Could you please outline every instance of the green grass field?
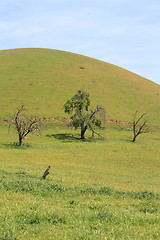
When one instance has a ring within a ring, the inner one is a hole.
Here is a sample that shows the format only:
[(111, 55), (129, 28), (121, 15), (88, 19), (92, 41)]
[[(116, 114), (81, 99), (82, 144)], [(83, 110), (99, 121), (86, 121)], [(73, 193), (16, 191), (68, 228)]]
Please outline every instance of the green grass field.
[[(45, 49), (17, 49), (0, 51), (0, 81), (1, 85), (0, 92), (1, 101), (0, 124), (0, 240), (7, 240), (122, 240), (145, 240), (160, 239), (160, 157), (160, 136), (159, 132), (160, 126), (160, 86), (150, 81), (119, 67), (80, 55), (60, 51)], [(131, 122), (133, 113), (137, 110), (141, 113), (148, 111), (149, 123), (149, 133), (138, 136), (137, 141), (132, 143), (132, 134), (131, 127), (122, 123), (118, 124), (108, 123), (104, 130), (99, 131), (105, 138), (92, 140), (88, 131), (86, 141), (79, 141), (79, 131), (67, 127), (64, 123), (64, 118), (69, 117), (64, 114), (63, 107), (64, 103), (73, 96), (78, 89), (82, 89), (89, 93), (92, 106), (99, 104), (105, 106), (107, 113), (107, 120), (113, 120)], [(43, 127), (42, 134), (36, 133), (28, 135), (29, 138), (24, 140), (24, 144), (21, 148), (16, 145), (18, 137), (13, 128), (8, 133), (8, 122), (3, 120), (11, 119), (9, 114), (13, 114), (22, 103), (26, 105), (29, 115), (48, 118)], [(40, 179), (44, 171), (50, 164), (51, 168), (49, 176), (44, 180)]]
[(151, 125), (160, 126), (160, 85), (154, 83), (126, 70), (110, 64), (80, 55), (61, 51), (45, 49), (17, 49), (13, 50), (4, 50), (0, 51), (0, 80), (1, 86), (0, 90), (1, 104), (0, 119), (8, 118), (8, 114), (13, 114), (17, 107), (22, 103), (26, 105), (31, 115), (37, 115), (43, 117), (64, 117), (63, 104), (69, 99), (80, 89), (90, 93), (91, 102), (93, 106), (99, 105), (103, 105), (107, 112), (107, 119), (112, 119), (126, 121), (130, 121), (132, 116), (135, 111), (144, 112), (148, 111)]
[[(158, 147), (160, 141), (159, 134), (155, 130), (147, 134), (140, 136), (135, 143), (131, 143), (132, 133), (125, 127), (109, 125), (102, 133), (106, 138), (103, 140), (89, 141), (82, 142), (73, 138), (78, 136), (80, 132), (66, 128), (63, 124), (59, 129), (54, 123), (47, 123), (44, 128), (42, 136), (30, 135), (31, 139), (26, 139), (23, 148), (17, 147), (14, 143), (18, 138), (13, 130), (8, 134), (7, 124), (0, 124), (1, 130), (0, 142), (1, 164), (0, 197), (1, 205), (0, 218), (1, 232), (0, 239), (15, 240), (26, 240), (30, 239), (34, 240), (55, 239), (127, 239), (160, 239), (160, 233), (159, 226), (160, 222), (159, 213), (160, 207), (159, 166), (160, 162), (159, 157), (160, 151)], [(42, 173), (51, 164), (51, 172), (46, 180), (40, 180)]]

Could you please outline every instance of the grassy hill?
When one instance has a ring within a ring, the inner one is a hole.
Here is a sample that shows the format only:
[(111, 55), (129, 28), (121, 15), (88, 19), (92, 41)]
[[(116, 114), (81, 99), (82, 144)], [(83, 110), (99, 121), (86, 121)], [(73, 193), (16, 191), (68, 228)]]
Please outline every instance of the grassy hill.
[(0, 118), (2, 119), (6, 118), (8, 114), (13, 113), (16, 108), (23, 102), (28, 107), (31, 115), (36, 115), (44, 117), (64, 117), (63, 106), (64, 102), (70, 98), (78, 89), (82, 89), (90, 93), (91, 101), (93, 106), (100, 104), (106, 108), (108, 119), (114, 119), (124, 121), (131, 121), (132, 115), (137, 109), (140, 112), (149, 111), (151, 125), (160, 125), (160, 86), (131, 72), (111, 64), (77, 54), (61, 51), (45, 49), (17, 49), (13, 50), (0, 50), (0, 86), (1, 105)]
[[(79, 141), (79, 130), (69, 128), (59, 119), (45, 123), (41, 136), (37, 131), (25, 139), (24, 146), (20, 148), (15, 144), (19, 135), (11, 128), (8, 133), (8, 124), (2, 121), (0, 125), (0, 232), (0, 239), (5, 240), (89, 240), (121, 240), (132, 239), (141, 240), (160, 239), (160, 191), (159, 182), (160, 150), (159, 146), (160, 138), (157, 128), (153, 128), (149, 133), (141, 135), (136, 142), (131, 143), (132, 133), (129, 127), (115, 124), (108, 124), (107, 128), (99, 130), (105, 138), (91, 140), (89, 132), (86, 141)], [(83, 56), (60, 51), (43, 49), (17, 49), (0, 51), (0, 93), (1, 99), (0, 120), (7, 118), (22, 102), (30, 109), (30, 114), (45, 117), (64, 117), (63, 106), (65, 101), (69, 99), (80, 88), (90, 93), (93, 105), (101, 104), (107, 109), (107, 118), (127, 121), (131, 121), (131, 116), (137, 109), (141, 112), (150, 111), (150, 124), (159, 126), (160, 114), (160, 86), (150, 81), (128, 71), (113, 65)], [(44, 180), (40, 179), (44, 171), (50, 164), (51, 168), (49, 176)]]

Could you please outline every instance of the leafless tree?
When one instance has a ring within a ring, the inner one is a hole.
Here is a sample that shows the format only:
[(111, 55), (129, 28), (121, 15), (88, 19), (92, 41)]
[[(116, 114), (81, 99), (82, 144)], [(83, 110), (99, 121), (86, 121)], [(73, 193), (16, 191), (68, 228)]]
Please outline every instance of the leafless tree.
[(36, 130), (40, 131), (41, 125), (39, 119), (35, 118), (31, 118), (25, 115), (25, 113), (23, 113), (27, 110), (24, 107), (24, 105), (21, 105), (18, 109), (16, 113), (14, 114), (12, 124), (9, 126), (14, 125), (15, 125), (16, 130), (18, 134), (18, 138), (19, 142), (18, 145), (21, 146), (22, 146), (24, 138), (30, 133), (36, 131)]
[[(85, 122), (87, 123), (89, 128), (92, 132), (92, 134), (91, 138), (94, 138), (94, 134), (98, 135), (99, 137), (103, 138), (103, 136), (97, 132), (95, 130), (96, 126), (97, 127), (101, 128), (101, 123), (103, 123), (101, 122), (106, 123), (106, 112), (103, 106), (97, 106), (91, 113), (87, 121)], [(95, 124), (92, 124), (93, 123)]]
[(142, 114), (137, 118), (138, 111), (137, 110), (133, 116), (133, 125), (132, 123), (133, 129), (133, 137), (132, 142), (136, 142), (135, 141), (138, 135), (143, 134), (141, 133), (146, 133), (150, 130), (149, 129), (147, 126), (147, 120), (149, 119), (145, 118), (144, 120), (145, 115), (146, 117), (147, 112), (146, 112)]

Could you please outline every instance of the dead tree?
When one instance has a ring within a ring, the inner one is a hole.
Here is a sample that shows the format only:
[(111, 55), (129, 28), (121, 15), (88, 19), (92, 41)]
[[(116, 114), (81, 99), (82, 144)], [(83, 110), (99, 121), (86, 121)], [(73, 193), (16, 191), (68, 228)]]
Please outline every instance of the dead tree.
[(13, 117), (13, 120), (11, 125), (14, 125), (18, 134), (18, 138), (19, 142), (18, 145), (21, 146), (22, 146), (24, 138), (30, 133), (36, 131), (36, 130), (40, 131), (41, 125), (39, 120), (35, 118), (31, 118), (26, 116), (24, 113), (27, 110), (24, 107), (24, 105), (21, 105), (18, 109), (16, 113)]
[(143, 120), (144, 116), (146, 116), (147, 112), (144, 113), (137, 118), (137, 114), (138, 112), (137, 110), (133, 116), (133, 125), (132, 123), (133, 131), (133, 137), (132, 142), (136, 142), (135, 141), (138, 135), (139, 135), (143, 133), (148, 133), (149, 129), (146, 124), (147, 124), (147, 119), (144, 119)]
[(96, 126), (97, 127), (101, 128), (102, 126), (102, 122), (105, 123), (106, 123), (106, 112), (104, 108), (105, 107), (99, 106), (97, 106), (92, 112), (89, 118), (88, 119), (87, 123), (89, 128), (92, 132), (91, 138), (95, 138), (94, 137), (95, 134), (99, 136), (101, 138), (103, 138), (103, 136), (99, 133), (95, 131)]
[(49, 175), (49, 171), (51, 167), (49, 165), (48, 167), (43, 174), (41, 178), (41, 180), (44, 179), (46, 179), (46, 176)]

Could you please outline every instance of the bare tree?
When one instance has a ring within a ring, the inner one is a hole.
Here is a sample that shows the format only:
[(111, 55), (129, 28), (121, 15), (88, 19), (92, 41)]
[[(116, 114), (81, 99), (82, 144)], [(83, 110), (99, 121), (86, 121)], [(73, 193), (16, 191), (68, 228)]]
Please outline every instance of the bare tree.
[(15, 125), (16, 130), (18, 134), (19, 146), (22, 146), (24, 138), (30, 133), (35, 131), (38, 130), (40, 131), (41, 125), (39, 120), (35, 118), (31, 118), (25, 115), (24, 112), (27, 110), (24, 107), (24, 105), (21, 105), (18, 109), (17, 111), (13, 117), (13, 121), (11, 125)]
[(92, 134), (91, 138), (94, 138), (94, 134), (98, 135), (99, 137), (103, 138), (102, 135), (95, 131), (95, 130), (97, 127), (101, 128), (102, 121), (104, 124), (106, 121), (106, 112), (103, 106), (98, 106), (92, 111), (91, 112), (91, 113), (87, 121), (86, 122), (89, 128), (92, 132)]
[(150, 130), (149, 129), (146, 124), (147, 124), (147, 119), (145, 118), (144, 120), (145, 115), (146, 117), (147, 112), (144, 113), (137, 118), (138, 111), (137, 110), (133, 116), (133, 125), (132, 123), (133, 129), (133, 137), (132, 142), (136, 142), (135, 141), (138, 135), (143, 134), (141, 133), (146, 133)]

